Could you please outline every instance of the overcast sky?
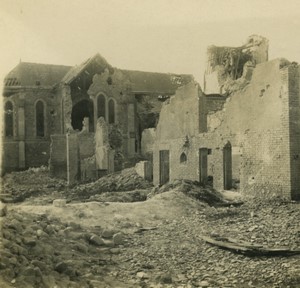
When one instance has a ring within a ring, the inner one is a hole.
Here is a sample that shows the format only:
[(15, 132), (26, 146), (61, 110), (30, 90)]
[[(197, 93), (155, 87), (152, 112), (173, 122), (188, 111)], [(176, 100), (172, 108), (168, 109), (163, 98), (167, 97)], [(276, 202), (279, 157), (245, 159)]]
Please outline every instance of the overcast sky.
[(300, 1), (296, 0), (170, 0), (0, 0), (0, 42), (2, 48), (0, 73), (1, 77), (17, 65), (19, 61), (69, 65), (76, 65), (98, 52), (112, 65), (119, 68), (136, 70), (193, 74), (201, 84), (205, 65), (207, 46), (213, 44), (223, 46), (241, 46), (250, 34), (259, 34), (269, 39), (270, 51), (269, 55), (271, 59), (281, 57), (300, 63)]

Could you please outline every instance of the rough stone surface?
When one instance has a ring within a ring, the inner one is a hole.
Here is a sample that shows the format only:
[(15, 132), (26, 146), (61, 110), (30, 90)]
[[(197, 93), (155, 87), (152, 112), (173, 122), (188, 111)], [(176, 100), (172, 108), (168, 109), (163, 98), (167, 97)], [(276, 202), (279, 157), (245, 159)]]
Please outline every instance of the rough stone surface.
[(0, 217), (2, 217), (6, 216), (7, 212), (7, 205), (3, 203), (0, 201)]
[(90, 243), (95, 244), (93, 245), (100, 246), (105, 244), (105, 242), (103, 240), (103, 239), (96, 235), (92, 235), (90, 238)]
[(120, 245), (124, 244), (124, 237), (123, 233), (120, 232), (113, 235), (113, 241), (115, 245)]
[(53, 201), (53, 205), (56, 207), (65, 207), (66, 205), (66, 199), (57, 199)]

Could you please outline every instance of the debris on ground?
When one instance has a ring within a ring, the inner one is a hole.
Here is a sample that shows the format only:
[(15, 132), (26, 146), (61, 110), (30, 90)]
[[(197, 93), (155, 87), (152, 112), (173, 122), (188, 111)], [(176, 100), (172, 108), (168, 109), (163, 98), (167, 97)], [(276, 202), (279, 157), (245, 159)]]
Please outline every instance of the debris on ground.
[(105, 192), (119, 192), (146, 189), (153, 187), (152, 183), (145, 180), (137, 174), (134, 167), (125, 169), (120, 172), (110, 174), (106, 176), (102, 177), (96, 181), (91, 183), (78, 185), (74, 187), (69, 192), (69, 197), (73, 200), (83, 199), (87, 199), (92, 196), (101, 194)]
[(272, 247), (267, 247), (262, 245), (258, 245), (250, 242), (238, 240), (233, 238), (217, 235), (213, 235), (210, 237), (203, 235), (198, 236), (208, 243), (219, 247), (225, 249), (230, 250), (237, 253), (241, 253), (246, 255), (257, 256), (286, 256), (300, 254), (300, 247), (295, 249), (288, 247), (282, 247), (278, 246)]
[[(151, 184), (133, 174), (133, 171), (127, 170), (126, 178), (121, 173), (104, 177), (95, 182), (71, 188), (60, 186), (62, 182), (48, 182), (48, 175), (42, 171), (27, 171), (5, 176), (8, 182), (4, 183), (6, 190), (4, 194), (15, 189), (15, 195), (20, 195), (32, 186), (42, 192), (30, 197), (19, 203), (7, 203), (2, 206), (0, 254), (0, 287), (75, 287), (91, 288), (136, 287), (180, 287), (184, 288), (205, 287), (231, 287), (242, 288), (259, 287), (296, 288), (300, 286), (300, 255), (290, 255), (250, 257), (213, 246), (201, 239), (201, 235), (231, 235), (227, 237), (233, 245), (241, 244), (252, 247), (265, 247), (296, 251), (300, 246), (300, 203), (294, 202), (273, 201), (265, 202), (258, 199), (248, 199), (241, 205), (230, 205), (226, 207), (218, 204), (233, 202), (234, 196), (229, 202), (223, 193), (219, 193), (208, 186), (202, 187), (196, 183), (183, 180), (160, 187), (153, 188)], [(108, 192), (97, 187), (108, 187), (105, 183), (109, 183), (108, 178), (125, 187), (132, 187), (130, 183), (140, 183), (141, 187), (128, 191)], [(147, 201), (133, 201), (147, 197)], [(17, 179), (19, 175), (25, 179), (21, 180)]]
[[(26, 200), (39, 201), (39, 204), (45, 205), (50, 203), (57, 198), (66, 198), (68, 202), (73, 201), (86, 201), (90, 198), (91, 201), (114, 201), (127, 202), (144, 201), (146, 198), (144, 190), (154, 187), (151, 183), (145, 180), (137, 174), (134, 168), (129, 168), (122, 171), (104, 176), (94, 182), (76, 185), (72, 188), (69, 188), (66, 181), (49, 177), (49, 172), (45, 166), (40, 168), (31, 168), (25, 171), (8, 173), (3, 178), (2, 192), (0, 195), (0, 200), (6, 203), (15, 203), (22, 202)], [(135, 191), (131, 193), (113, 195), (105, 192), (123, 192), (125, 191)]]
[(230, 205), (237, 206), (242, 205), (242, 201), (229, 201), (224, 198), (223, 194), (219, 192), (209, 185), (204, 186), (197, 181), (188, 180), (184, 179), (180, 179), (164, 185), (160, 187), (159, 186), (154, 188), (148, 196), (151, 197), (157, 194), (172, 190), (179, 191), (190, 197), (205, 203), (216, 206), (232, 206)]

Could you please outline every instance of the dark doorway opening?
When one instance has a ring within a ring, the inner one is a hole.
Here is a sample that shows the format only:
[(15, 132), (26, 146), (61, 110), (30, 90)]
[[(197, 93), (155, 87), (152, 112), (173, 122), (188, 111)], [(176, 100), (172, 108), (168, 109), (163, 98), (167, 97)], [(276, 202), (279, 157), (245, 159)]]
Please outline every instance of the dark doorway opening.
[(90, 100), (82, 100), (73, 106), (72, 110), (71, 121), (73, 129), (81, 131), (83, 127), (83, 121), (85, 117), (89, 117), (89, 132), (94, 132), (94, 119), (93, 114), (94, 116), (93, 107), (93, 102)]
[(224, 146), (223, 151), (223, 166), (224, 184), (224, 190), (230, 190), (232, 187), (232, 147), (230, 143), (229, 142)]
[(207, 183), (208, 173), (208, 149), (206, 148), (200, 148), (199, 151), (199, 182), (204, 185)]
[(159, 158), (160, 166), (160, 170), (159, 168), (160, 176), (160, 185), (162, 185), (168, 182), (169, 182), (170, 177), (169, 172), (170, 174), (169, 163), (169, 150), (162, 150), (158, 152), (160, 153), (159, 154), (160, 160)]

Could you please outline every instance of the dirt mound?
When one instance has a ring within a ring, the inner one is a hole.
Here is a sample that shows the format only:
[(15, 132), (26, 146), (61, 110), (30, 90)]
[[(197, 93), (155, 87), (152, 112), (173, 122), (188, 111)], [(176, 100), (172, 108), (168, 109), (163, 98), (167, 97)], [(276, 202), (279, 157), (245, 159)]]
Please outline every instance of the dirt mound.
[(151, 188), (153, 185), (149, 182), (145, 180), (137, 174), (134, 168), (128, 168), (118, 173), (114, 173), (103, 177), (92, 183), (84, 184), (79, 185), (70, 190), (68, 197), (72, 200), (77, 200), (88, 199), (92, 196), (104, 193), (105, 192), (113, 192), (132, 191), (134, 190)]
[(157, 187), (151, 192), (150, 197), (156, 194), (162, 193), (168, 191), (173, 190), (182, 192), (188, 196), (198, 200), (209, 204), (210, 205), (220, 205), (228, 203), (223, 197), (221, 193), (217, 191), (210, 186), (203, 187), (198, 181), (186, 180), (175, 180), (174, 182), (166, 184), (160, 187)]

